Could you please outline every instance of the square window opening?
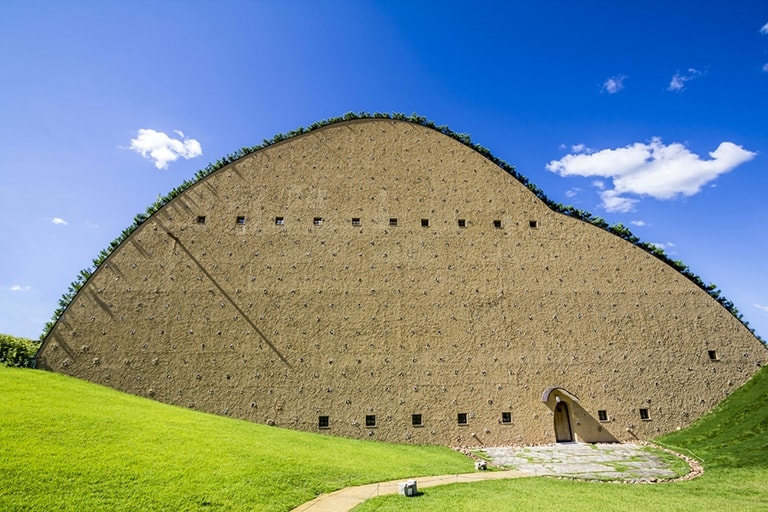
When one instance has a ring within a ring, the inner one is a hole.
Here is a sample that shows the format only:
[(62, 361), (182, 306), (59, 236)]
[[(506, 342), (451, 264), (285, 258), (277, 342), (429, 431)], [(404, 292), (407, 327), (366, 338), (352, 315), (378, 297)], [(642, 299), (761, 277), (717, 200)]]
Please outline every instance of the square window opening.
[(361, 226), (361, 219), (359, 218), (352, 218), (352, 222), (351, 220), (352, 226), (358, 227)]
[(330, 428), (329, 420), (329, 416), (319, 416), (318, 421), (318, 427), (321, 429), (326, 429)]
[(641, 408), (640, 410), (639, 408), (640, 419), (643, 420), (650, 420), (649, 411), (647, 408)]
[(502, 226), (501, 220), (494, 220), (493, 223), (494, 228), (501, 228)]
[(599, 421), (603, 422), (608, 421), (607, 411), (605, 410), (598, 410), (598, 417)]
[(507, 424), (512, 423), (512, 421), (511, 412), (502, 412), (502, 415), (501, 420), (503, 424)]
[(245, 217), (243, 216), (237, 216), (236, 220), (236, 224), (240, 225), (244, 225), (245, 223)]
[(323, 218), (321, 217), (314, 217), (313, 222), (313, 223), (315, 226), (319, 226), (323, 224)]
[(276, 217), (275, 218), (275, 224), (278, 225), (284, 225), (284, 217), (280, 216)]
[(718, 359), (717, 353), (716, 350), (708, 350), (708, 356), (711, 361), (717, 361)]
[(423, 426), (422, 414), (412, 414), (412, 426)]
[(429, 219), (426, 219), (422, 218), (421, 221), (421, 226), (424, 227), (429, 227)]
[(206, 217), (204, 216), (197, 216), (197, 218), (196, 222), (199, 224), (205, 224), (206, 220)]
[(539, 226), (539, 225), (538, 221), (534, 220), (530, 220), (529, 223), (529, 227), (532, 228), (538, 228)]
[(464, 219), (458, 219), (458, 227), (462, 228), (466, 227), (466, 220)]
[(376, 425), (376, 416), (374, 415), (366, 415), (365, 420), (365, 426), (368, 427), (375, 427)]
[(398, 226), (397, 225), (397, 218), (390, 218), (389, 221), (389, 226), (394, 227)]
[(467, 417), (467, 413), (458, 413), (457, 416), (457, 421), (459, 425), (466, 425), (468, 424)]

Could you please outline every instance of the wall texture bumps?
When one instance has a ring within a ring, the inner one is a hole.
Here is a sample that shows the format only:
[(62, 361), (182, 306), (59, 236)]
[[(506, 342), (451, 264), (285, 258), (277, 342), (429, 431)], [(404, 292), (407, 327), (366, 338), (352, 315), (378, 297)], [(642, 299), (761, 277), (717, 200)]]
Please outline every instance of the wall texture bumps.
[(83, 287), (45, 339), (36, 365), (168, 403), (294, 429), (398, 442), (462, 445), (553, 442), (570, 436), (580, 441), (643, 440), (690, 424), (750, 377), (766, 358), (766, 349), (743, 325), (710, 296), (666, 264), (633, 245), (597, 227), (552, 211), (512, 176), (470, 148), (430, 128), (408, 122), (373, 119), (337, 123), (260, 150), (211, 174), (157, 211), (109, 256)]

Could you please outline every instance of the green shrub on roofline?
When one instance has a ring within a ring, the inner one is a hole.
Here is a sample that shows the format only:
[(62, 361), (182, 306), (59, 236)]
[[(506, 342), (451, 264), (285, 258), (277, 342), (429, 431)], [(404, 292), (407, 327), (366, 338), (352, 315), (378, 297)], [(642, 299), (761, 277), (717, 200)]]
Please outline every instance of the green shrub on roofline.
[(513, 166), (491, 154), (488, 149), (472, 142), (469, 134), (457, 133), (444, 125), (437, 125), (432, 121), (415, 113), (408, 116), (402, 113), (383, 113), (349, 112), (341, 116), (315, 122), (307, 128), (300, 127), (287, 133), (275, 135), (271, 140), (264, 139), (261, 145), (244, 147), (208, 165), (203, 169), (196, 172), (193, 180), (187, 180), (164, 196), (160, 197), (142, 213), (137, 214), (132, 225), (127, 228), (104, 250), (93, 261), (93, 267), (82, 270), (76, 279), (59, 301), (59, 307), (55, 311), (53, 317), (45, 326), (41, 335), (41, 340), (47, 336), (81, 287), (85, 284), (92, 274), (109, 256), (122, 243), (145, 221), (173, 199), (209, 175), (234, 162), (259, 150), (330, 125), (342, 122), (365, 119), (388, 119), (414, 123), (433, 129), (471, 148), (494, 163), (515, 178), (554, 211), (592, 224), (617, 236), (644, 250), (669, 265), (710, 295), (743, 324), (759, 341), (766, 343), (755, 332), (732, 302), (723, 297), (715, 284), (706, 284), (682, 262), (673, 260), (658, 246), (642, 241), (631, 233), (629, 229), (621, 224), (610, 225), (603, 219), (583, 210), (563, 205), (552, 200), (538, 187), (516, 171)]

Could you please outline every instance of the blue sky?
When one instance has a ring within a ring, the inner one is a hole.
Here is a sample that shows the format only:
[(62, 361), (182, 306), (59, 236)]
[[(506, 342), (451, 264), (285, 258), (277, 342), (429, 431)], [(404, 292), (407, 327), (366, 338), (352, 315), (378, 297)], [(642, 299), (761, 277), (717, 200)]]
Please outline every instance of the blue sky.
[(464, 134), (514, 166), (553, 199), (627, 226), (642, 240), (658, 244), (707, 282), (715, 282), (762, 338), (768, 338), (768, 232), (765, 209), (768, 174), (768, 4), (756, 1), (627, 2), (279, 1), (138, 1), (128, 2), (4, 0), (0, 10), (0, 332), (37, 339), (69, 284), (144, 208), (213, 160), (281, 133), (350, 111), (417, 113)]

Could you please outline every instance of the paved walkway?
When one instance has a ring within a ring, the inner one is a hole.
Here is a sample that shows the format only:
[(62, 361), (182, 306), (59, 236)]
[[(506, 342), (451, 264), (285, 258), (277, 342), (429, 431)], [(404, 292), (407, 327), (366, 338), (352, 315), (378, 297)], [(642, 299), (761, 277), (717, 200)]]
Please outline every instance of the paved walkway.
[[(472, 473), (415, 478), (418, 490), (439, 485), (531, 476), (561, 476), (587, 479), (641, 481), (653, 481), (676, 477), (661, 459), (640, 445), (630, 444), (603, 444), (561, 443), (554, 445), (523, 447), (486, 447), (481, 450), (493, 463), (512, 469), (504, 471), (480, 471)], [(320, 496), (295, 508), (292, 512), (346, 512), (368, 499), (378, 496), (398, 493), (398, 484), (409, 479), (403, 479), (347, 488)]]
[(640, 482), (654, 481), (675, 478), (675, 474), (660, 457), (649, 451), (642, 445), (630, 444), (617, 444), (560, 443), (562, 444), (524, 447), (496, 447), (483, 449), (484, 453), (497, 464), (537, 476), (559, 476), (592, 480), (618, 480)]
[[(329, 494), (320, 495), (314, 500), (307, 502), (292, 510), (291, 512), (346, 512), (368, 499), (383, 495), (398, 494), (399, 483), (409, 480), (405, 478), (399, 480), (370, 484), (342, 489)], [(465, 474), (424, 477), (416, 478), (418, 493), (422, 489), (445, 484), (474, 482), (483, 480), (513, 478), (532, 475), (519, 471), (485, 471)]]

